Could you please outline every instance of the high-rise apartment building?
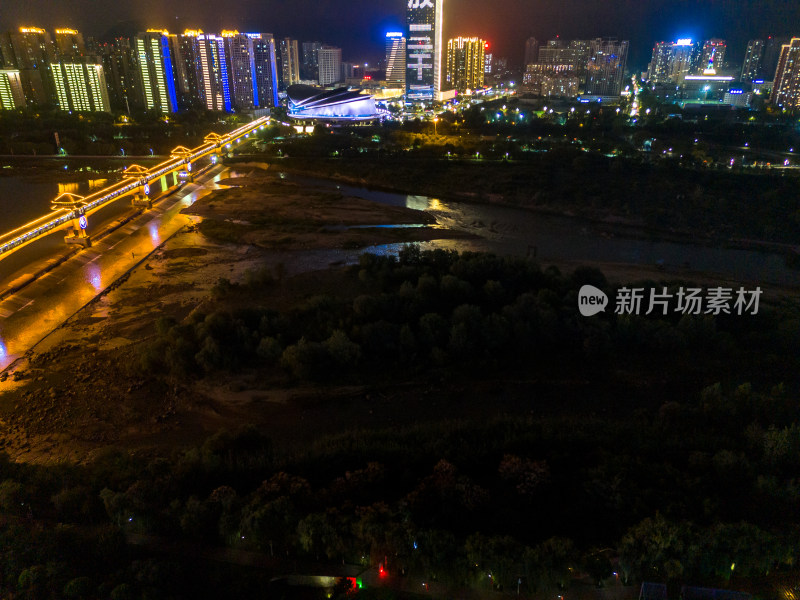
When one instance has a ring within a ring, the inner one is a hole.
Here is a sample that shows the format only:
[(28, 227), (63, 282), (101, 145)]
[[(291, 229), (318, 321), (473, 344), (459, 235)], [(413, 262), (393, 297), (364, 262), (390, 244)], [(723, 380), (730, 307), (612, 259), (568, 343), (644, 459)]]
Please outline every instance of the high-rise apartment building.
[(255, 78), (255, 83), (259, 107), (273, 107), (278, 105), (278, 92), (279, 86), (276, 53), (276, 48), (274, 37), (271, 33), (255, 33), (250, 35), (253, 39)]
[(317, 51), (319, 76), (318, 81), (320, 85), (324, 86), (339, 82), (342, 74), (341, 63), (341, 48), (330, 46), (323, 46)]
[(653, 48), (650, 62), (648, 66), (647, 79), (654, 83), (660, 83), (668, 80), (671, 68), (672, 54), (672, 42), (656, 42)]
[(323, 43), (316, 42), (303, 42), (302, 47), (302, 64), (300, 69), (302, 78), (306, 80), (319, 80), (318, 58), (317, 53), (319, 49), (323, 47)]
[(601, 96), (615, 96), (620, 94), (624, 78), (624, 73), (626, 66), (629, 42), (612, 39), (604, 39), (598, 38), (591, 41), (589, 62), (588, 60), (585, 90), (587, 94)]
[(532, 64), (538, 62), (539, 50), (539, 41), (535, 37), (531, 37), (526, 40), (524, 56), (524, 65), (526, 68), (528, 64)]
[(278, 62), (279, 60), (278, 76), (281, 89), (285, 89), (292, 85), (296, 84), (300, 81), (298, 48), (298, 41), (288, 38), (284, 38), (279, 43)]
[(724, 63), (726, 48), (726, 43), (724, 39), (713, 38), (704, 42), (700, 61), (699, 68), (705, 74), (712, 75), (722, 70)]
[(173, 75), (172, 56), (168, 31), (159, 30), (148, 30), (147, 32), (138, 34), (135, 39), (141, 86), (144, 98), (144, 107), (148, 110), (157, 110), (164, 113), (175, 112), (177, 108), (177, 99)]
[(9, 69), (0, 69), (0, 110), (11, 110), (24, 107), (26, 104), (19, 70)]
[(49, 34), (43, 29), (35, 27), (21, 27), (15, 32), (11, 31), (3, 35), (3, 41), (0, 47), (6, 68), (18, 69), (20, 73), (20, 78), (27, 105), (32, 106), (56, 106), (57, 100), (51, 72), (51, 64), (55, 59), (55, 47)]
[(774, 81), (779, 58), (782, 50), (783, 45), (790, 43), (790, 38), (778, 38), (770, 36), (766, 41), (762, 64), (764, 79)]
[(446, 80), (449, 88), (461, 91), (482, 87), (484, 83), (485, 69), (484, 59), (486, 41), (476, 37), (460, 37), (448, 40), (447, 49), (447, 59)]
[(67, 28), (55, 29), (55, 34), (54, 39), (56, 56), (61, 60), (77, 58), (86, 55), (86, 49), (82, 34), (76, 30)]
[(199, 49), (198, 74), (198, 88), (202, 88), (207, 110), (230, 111), (232, 107), (228, 76), (228, 64), (225, 49), (225, 42), (223, 37), (215, 34), (202, 34), (197, 36)]
[(746, 51), (741, 73), (741, 81), (750, 82), (762, 78), (762, 61), (765, 45), (764, 40), (759, 39), (749, 40)]
[(134, 50), (128, 38), (121, 37), (114, 39), (111, 43), (103, 45), (98, 49), (101, 55), (108, 89), (109, 99), (112, 108), (125, 111), (130, 113), (132, 108), (138, 108), (142, 106), (142, 94), (138, 73), (139, 69)]
[(199, 43), (198, 36), (202, 34), (202, 30), (186, 29), (183, 34), (172, 35), (168, 36), (172, 58), (172, 72), (174, 80), (178, 108), (183, 109), (193, 108), (198, 109), (206, 108), (204, 89), (199, 86)]
[(408, 30), (407, 34), (406, 85), (406, 102), (433, 101), (441, 90), (443, 11), (444, 0), (408, 0), (406, 17)]
[(538, 62), (533, 64), (548, 65), (554, 73), (569, 70), (581, 81), (585, 80), (587, 66), (591, 51), (591, 40), (574, 40), (567, 42), (557, 39), (548, 41), (546, 45), (539, 47)]
[(789, 43), (782, 46), (778, 61), (770, 102), (792, 114), (800, 113), (800, 37), (790, 39)]
[(63, 111), (98, 112), (111, 112), (106, 81), (102, 64), (96, 63), (68, 62), (56, 62), (51, 65), (51, 70), (57, 95), (59, 109)]
[(386, 35), (386, 75), (385, 79), (389, 87), (405, 88), (406, 74), (406, 39), (402, 32), (388, 32)]
[(654, 46), (651, 60), (648, 71), (648, 79), (654, 83), (677, 82), (681, 76), (690, 73), (694, 64), (695, 48), (691, 39), (680, 39), (674, 42), (659, 42)]
[(227, 74), (232, 106), (238, 110), (252, 109), (259, 106), (256, 84), (254, 38), (247, 34), (242, 34), (237, 31), (222, 31), (221, 35), (224, 40), (228, 67), (228, 74)]

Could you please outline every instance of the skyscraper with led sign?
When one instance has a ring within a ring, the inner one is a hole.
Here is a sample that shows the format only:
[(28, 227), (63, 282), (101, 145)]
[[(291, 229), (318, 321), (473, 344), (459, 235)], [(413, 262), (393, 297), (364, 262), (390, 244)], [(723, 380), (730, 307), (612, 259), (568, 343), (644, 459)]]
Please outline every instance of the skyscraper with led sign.
[(407, 54), (406, 67), (406, 102), (429, 102), (436, 99), (436, 95), (441, 89), (443, 8), (444, 0), (407, 0), (407, 23), (408, 27), (406, 49)]

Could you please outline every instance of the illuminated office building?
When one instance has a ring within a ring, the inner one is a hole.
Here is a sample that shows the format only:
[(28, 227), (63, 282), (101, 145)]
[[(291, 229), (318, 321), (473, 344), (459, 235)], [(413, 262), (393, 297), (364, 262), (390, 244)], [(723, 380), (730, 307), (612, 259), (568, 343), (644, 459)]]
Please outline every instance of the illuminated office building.
[(175, 112), (177, 108), (177, 99), (173, 74), (172, 57), (168, 32), (160, 30), (149, 30), (136, 36), (136, 49), (140, 78), (144, 99), (144, 105), (147, 110), (157, 110), (164, 113)]
[(747, 82), (751, 82), (758, 79), (762, 79), (762, 61), (765, 45), (763, 40), (759, 39), (749, 40), (747, 47), (741, 73), (741, 81)]
[(789, 43), (782, 46), (778, 61), (770, 102), (775, 105), (793, 114), (800, 113), (800, 37), (792, 38)]
[(319, 76), (318, 82), (322, 86), (330, 85), (341, 80), (342, 71), (341, 64), (341, 48), (330, 46), (324, 46), (317, 51)]
[(19, 70), (9, 69), (0, 69), (0, 110), (11, 110), (24, 107), (26, 104)]
[(410, 102), (433, 101), (441, 90), (443, 11), (444, 0), (408, 0), (407, 9), (407, 23), (408, 29), (406, 46), (407, 50), (406, 69), (406, 100)]
[(386, 80), (388, 87), (405, 88), (406, 74), (406, 39), (402, 32), (388, 32), (386, 35)]
[(447, 59), (446, 80), (449, 88), (461, 91), (482, 87), (484, 83), (485, 66), (484, 62), (486, 42), (478, 37), (467, 38), (463, 37), (448, 40), (447, 51)]
[(102, 64), (97, 64), (70, 62), (57, 62), (52, 64), (52, 74), (58, 102), (58, 108), (63, 111), (94, 112), (110, 112), (110, 105), (105, 77)]
[(279, 41), (279, 49), (277, 59), (279, 63), (278, 68), (279, 85), (281, 89), (285, 89), (292, 85), (299, 83), (300, 79), (299, 68), (298, 45), (298, 41), (289, 38), (285, 38)]

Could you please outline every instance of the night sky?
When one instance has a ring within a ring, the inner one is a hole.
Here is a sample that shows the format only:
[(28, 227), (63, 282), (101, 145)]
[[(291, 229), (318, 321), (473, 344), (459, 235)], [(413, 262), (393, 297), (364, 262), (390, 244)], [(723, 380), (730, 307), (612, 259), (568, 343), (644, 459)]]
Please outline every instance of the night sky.
[[(747, 40), (754, 37), (800, 35), (800, 1), (789, 0), (445, 0), (445, 36), (477, 35), (488, 39), (496, 56), (508, 56), (512, 62), (521, 64), (525, 39), (531, 35), (544, 40), (559, 35), (564, 38), (614, 37), (631, 40), (630, 65), (638, 69), (646, 67), (654, 40), (720, 37), (728, 39), (729, 59), (741, 60)], [(218, 2), (179, 0), (142, 0), (135, 2), (112, 0), (0, 0), (0, 30), (12, 29), (24, 24), (36, 25), (51, 30), (58, 26), (72, 26), (87, 35), (102, 36), (109, 33), (130, 34), (143, 27), (165, 27), (173, 32), (196, 26), (212, 33), (224, 28), (246, 31), (264, 31), (305, 41), (318, 40), (342, 46), (344, 61), (376, 60), (382, 53), (384, 32), (403, 26), (405, 0), (227, 0)]]

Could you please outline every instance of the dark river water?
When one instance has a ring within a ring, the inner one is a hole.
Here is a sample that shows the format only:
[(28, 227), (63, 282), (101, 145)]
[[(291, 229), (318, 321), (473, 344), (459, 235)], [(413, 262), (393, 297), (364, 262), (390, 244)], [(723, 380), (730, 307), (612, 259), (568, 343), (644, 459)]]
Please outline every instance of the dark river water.
[[(535, 255), (540, 262), (555, 261), (594, 261), (649, 265), (662, 264), (666, 267), (684, 268), (716, 274), (744, 281), (788, 285), (800, 285), (800, 271), (788, 267), (783, 256), (779, 254), (691, 244), (609, 236), (599, 227), (585, 220), (541, 214), (511, 207), (445, 201), (425, 196), (398, 194), (338, 184), (330, 181), (283, 174), (286, 179), (339, 190), (346, 194), (367, 198), (383, 203), (427, 211), (433, 214), (440, 226), (475, 233), (482, 238), (471, 240), (440, 240), (422, 243), (422, 248), (440, 248), (489, 252), (526, 256)], [(380, 249), (393, 252), (393, 246)]]
[[(800, 285), (800, 271), (788, 268), (781, 254), (651, 240), (609, 236), (599, 227), (584, 220), (539, 214), (515, 208), (445, 201), (429, 197), (385, 192), (343, 185), (325, 180), (281, 174), (285, 178), (317, 187), (336, 188), (349, 195), (359, 196), (387, 204), (428, 211), (436, 217), (439, 226), (473, 233), (481, 237), (475, 239), (441, 240), (421, 243), (421, 247), (480, 251), (536, 257), (538, 261), (596, 261), (648, 265), (662, 264), (668, 267), (683, 268), (687, 266), (693, 271), (703, 271), (754, 283)], [(79, 182), (59, 183), (56, 176), (45, 182), (23, 176), (0, 177), (0, 232), (6, 232), (48, 212), (51, 200), (64, 191), (84, 195), (111, 182), (99, 181), (109, 176), (88, 173)], [(0, 262), (0, 275), (16, 272), (30, 262), (63, 249), (62, 235), (55, 233)], [(335, 251), (327, 250), (319, 253), (310, 252), (306, 258), (294, 257), (300, 267), (304, 262), (322, 264), (339, 261), (352, 262), (363, 250)], [(90, 217), (92, 227), (116, 219), (131, 209), (126, 202), (120, 201)], [(374, 252), (396, 252), (402, 245), (395, 244), (369, 249)]]

